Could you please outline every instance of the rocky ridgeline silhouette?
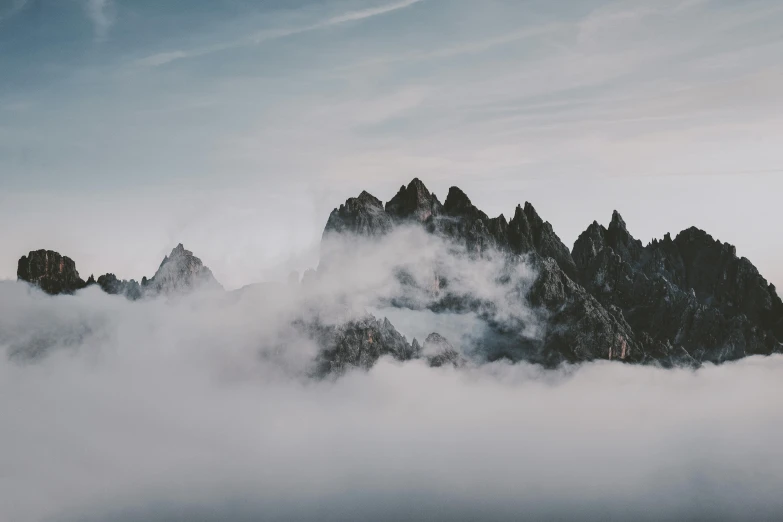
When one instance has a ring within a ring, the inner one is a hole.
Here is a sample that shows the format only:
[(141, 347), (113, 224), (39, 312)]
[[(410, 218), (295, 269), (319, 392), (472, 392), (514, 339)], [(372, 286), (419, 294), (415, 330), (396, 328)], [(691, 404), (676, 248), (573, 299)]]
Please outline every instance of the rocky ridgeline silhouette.
[[(694, 227), (645, 245), (630, 234), (620, 214), (615, 211), (608, 227), (592, 222), (569, 250), (529, 202), (517, 207), (510, 221), (502, 215), (491, 218), (473, 205), (465, 193), (453, 186), (443, 203), (416, 178), (385, 204), (366, 191), (335, 209), (328, 218), (322, 240), (346, 235), (379, 239), (401, 226), (415, 226), (461, 247), (461, 254), (475, 258), (501, 255), (509, 266), (523, 262), (534, 269), (535, 277), (526, 294), (517, 298), (545, 319), (542, 334), (530, 337), (520, 336), (516, 328), (487, 319), (488, 328), (471, 357), (476, 363), (500, 359), (523, 360), (548, 366), (600, 359), (667, 366), (689, 365), (734, 360), (750, 355), (780, 353), (783, 346), (783, 304), (774, 289), (747, 259), (737, 257), (735, 248)], [(432, 366), (467, 364), (467, 359), (439, 334), (433, 332), (421, 346), (415, 338), (410, 344), (389, 321), (367, 316), (329, 326), (315, 321), (299, 321), (295, 326), (322, 347), (316, 363), (320, 375), (340, 373), (351, 367), (370, 368), (382, 355), (404, 360), (423, 358)], [(71, 293), (95, 283), (106, 292), (134, 299), (163, 294), (184, 293), (199, 287), (220, 288), (209, 270), (180, 244), (164, 259), (153, 278), (140, 282), (118, 280), (112, 273), (82, 281), (72, 260), (52, 251), (39, 250), (19, 259), (18, 277), (51, 294)], [(494, 305), (468, 295), (450, 295), (448, 279), (441, 276), (435, 294), (443, 294), (426, 306), (435, 312), (476, 312), (479, 316)], [(322, 257), (318, 272), (308, 271), (301, 284), (308, 287), (329, 267), (329, 260)], [(407, 307), (403, 300), (391, 304)]]
[(18, 263), (17, 279), (33, 284), (50, 295), (71, 294), (86, 287), (97, 284), (104, 292), (114, 295), (121, 295), (133, 300), (148, 296), (183, 294), (198, 288), (222, 288), (206, 266), (180, 243), (161, 263), (155, 275), (150, 279), (144, 277), (140, 284), (134, 280), (120, 280), (112, 272), (99, 276), (97, 280), (91, 275), (86, 282), (80, 277), (73, 260), (56, 252), (49, 250), (32, 251), (26, 256), (22, 256)]
[[(475, 207), (461, 189), (452, 186), (443, 204), (417, 178), (402, 188), (385, 206), (366, 191), (331, 212), (323, 237), (335, 234), (382, 236), (399, 224), (419, 223), (428, 231), (462, 244), (467, 252), (479, 257), (493, 251), (505, 252), (511, 261), (520, 255), (537, 270), (537, 277), (526, 297), (530, 305), (547, 311), (546, 329), (541, 340), (516, 341), (499, 327), (496, 335), (506, 340), (490, 351), (489, 358), (523, 359), (548, 365), (598, 359), (611, 359), (669, 366), (733, 360), (749, 355), (780, 352), (783, 339), (783, 306), (774, 286), (768, 283), (747, 259), (737, 257), (735, 248), (693, 227), (672, 238), (668, 235), (645, 246), (630, 235), (620, 214), (615, 211), (608, 229), (594, 222), (579, 237), (570, 251), (529, 202), (517, 207), (510, 222), (503, 215), (491, 218)], [(476, 308), (476, 304), (457, 302), (438, 306), (438, 310)]]

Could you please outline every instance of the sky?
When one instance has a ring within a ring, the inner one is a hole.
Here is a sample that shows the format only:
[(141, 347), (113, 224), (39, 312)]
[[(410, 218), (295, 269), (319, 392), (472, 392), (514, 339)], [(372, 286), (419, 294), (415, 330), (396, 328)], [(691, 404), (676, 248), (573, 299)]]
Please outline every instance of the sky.
[(613, 209), (620, 211), (633, 234), (644, 242), (695, 225), (734, 245), (770, 280), (783, 288), (783, 244), (778, 242), (783, 178), (783, 5), (774, 0), (560, 0), (366, 0), (0, 0), (0, 273), (0, 279), (15, 279), (17, 258), (33, 249), (50, 248), (74, 259), (82, 276), (112, 272), (123, 278), (151, 277), (164, 255), (180, 242), (200, 257), (228, 289), (316, 266), (321, 232), (331, 209), (365, 189), (387, 202), (400, 186), (419, 176), (443, 201), (450, 185), (460, 186), (488, 215), (511, 214), (516, 205), (529, 200), (569, 246), (594, 219), (607, 225)]

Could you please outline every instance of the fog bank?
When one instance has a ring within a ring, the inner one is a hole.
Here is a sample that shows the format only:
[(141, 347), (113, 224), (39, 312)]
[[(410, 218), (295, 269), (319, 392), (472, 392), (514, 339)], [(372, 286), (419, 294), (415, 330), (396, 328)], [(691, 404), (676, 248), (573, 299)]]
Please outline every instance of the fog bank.
[[(727, 520), (770, 519), (783, 512), (783, 446), (782, 356), (758, 357), (693, 371), (599, 362), (547, 371), (533, 365), (497, 363), (463, 369), (429, 368), (422, 361), (400, 363), (384, 358), (369, 372), (353, 371), (338, 379), (317, 381), (302, 376), (315, 347), (293, 337), (281, 347), (269, 341), (272, 322), (262, 300), (242, 302), (244, 315), (227, 300), (215, 302), (193, 299), (132, 302), (88, 290), (75, 296), (47, 297), (16, 283), (0, 284), (0, 461), (0, 512), (6, 521), (311, 520), (517, 520), (521, 518), (561, 520)], [(29, 359), (4, 356), (32, 335), (49, 348), (45, 357)]]

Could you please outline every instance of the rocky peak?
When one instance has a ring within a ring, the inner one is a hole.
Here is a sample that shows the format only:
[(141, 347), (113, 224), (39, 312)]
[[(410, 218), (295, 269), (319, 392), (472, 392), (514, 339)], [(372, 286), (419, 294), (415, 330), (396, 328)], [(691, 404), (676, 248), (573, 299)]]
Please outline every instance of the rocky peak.
[(452, 186), (449, 190), (443, 209), (445, 213), (451, 216), (462, 217), (467, 217), (486, 221), (488, 217), (474, 206), (466, 194), (456, 186)]
[(519, 204), (516, 208), (514, 216), (509, 224), (509, 245), (512, 252), (516, 254), (523, 254), (534, 251), (544, 257), (552, 257), (570, 278), (576, 278), (576, 267), (570, 252), (554, 231), (550, 223), (545, 221), (540, 217), (531, 203), (525, 201), (524, 210)]
[(575, 243), (571, 254), (578, 270), (582, 272), (586, 271), (604, 248), (610, 247), (623, 261), (634, 264), (639, 262), (643, 254), (644, 248), (641, 242), (633, 237), (628, 231), (625, 222), (620, 214), (614, 210), (608, 229), (594, 221), (578, 238)]
[(349, 233), (368, 236), (383, 234), (391, 230), (393, 224), (389, 215), (385, 212), (382, 202), (366, 191), (362, 191), (358, 197), (349, 199), (338, 208), (333, 209), (327, 222), (324, 232), (324, 237), (332, 233)]
[(205, 267), (200, 259), (195, 256), (180, 243), (173, 249), (169, 255), (165, 256), (158, 270), (153, 277), (146, 282), (145, 291), (167, 294), (185, 293), (198, 288), (221, 288), (209, 268)]
[(386, 204), (385, 209), (387, 213), (397, 220), (412, 219), (422, 222), (441, 213), (443, 207), (435, 195), (430, 193), (426, 187), (418, 178), (414, 178), (407, 187), (402, 186), (396, 195)]
[(524, 205), (524, 209), (523, 211), (528, 220), (532, 225), (536, 225), (541, 226), (543, 223), (543, 221), (538, 214), (533, 206), (530, 202), (526, 201)]
[(369, 369), (377, 362), (379, 358), (386, 355), (401, 361), (410, 360), (419, 354), (394, 327), (388, 319), (378, 320), (372, 314), (337, 325), (329, 325), (318, 323), (301, 323), (296, 325), (322, 348), (316, 363), (316, 375), (323, 376), (331, 374), (339, 375), (351, 368)]
[(382, 202), (377, 198), (368, 192), (363, 190), (357, 198), (351, 204), (364, 207), (381, 208), (383, 207)]
[(457, 243), (464, 244), (468, 252), (472, 255), (481, 255), (486, 251), (497, 246), (497, 242), (488, 228), (490, 221), (487, 215), (475, 207), (465, 193), (457, 187), (451, 187), (443, 207), (443, 216), (434, 222), (429, 231), (437, 231), (438, 234), (449, 237)]
[(463, 366), (466, 362), (462, 357), (453, 347), (446, 338), (437, 333), (433, 332), (426, 338), (421, 350), (426, 359), (431, 367), (439, 367), (447, 365), (451, 365), (455, 367)]
[(582, 232), (575, 242), (572, 252), (572, 257), (579, 271), (585, 271), (599, 254), (606, 247), (606, 228), (594, 221), (584, 232)]
[(609, 230), (617, 229), (625, 231), (627, 234), (627, 229), (626, 224), (619, 212), (617, 210), (613, 210), (612, 216), (609, 227), (608, 226)]
[(674, 260), (668, 267), (672, 279), (678, 280), (684, 289), (693, 292), (702, 304), (718, 307), (723, 313), (729, 316), (744, 315), (752, 321), (760, 323), (763, 327), (772, 329), (779, 340), (783, 341), (783, 303), (773, 287), (760, 274), (754, 265), (746, 258), (737, 256), (736, 249), (733, 245), (716, 240), (706, 232), (695, 227), (690, 227), (677, 235), (668, 245), (662, 242), (650, 247), (658, 256), (666, 256), (666, 260)]
[(640, 260), (643, 250), (642, 242), (632, 237), (628, 231), (625, 222), (619, 213), (615, 210), (613, 213), (611, 221), (606, 234), (607, 245), (611, 247), (625, 261), (629, 263), (636, 263)]
[(54, 251), (42, 250), (32, 251), (26, 256), (22, 256), (18, 261), (17, 275), (18, 279), (37, 286), (47, 293), (54, 295), (63, 293), (69, 294), (87, 285), (80, 277), (73, 260)]

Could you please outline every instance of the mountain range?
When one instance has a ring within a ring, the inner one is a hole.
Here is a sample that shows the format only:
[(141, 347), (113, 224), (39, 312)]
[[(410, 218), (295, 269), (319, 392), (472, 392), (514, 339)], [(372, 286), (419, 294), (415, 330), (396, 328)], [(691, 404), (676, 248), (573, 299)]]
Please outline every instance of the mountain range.
[[(550, 367), (600, 359), (665, 366), (695, 366), (783, 352), (783, 304), (773, 285), (767, 282), (749, 260), (737, 256), (735, 248), (694, 227), (645, 245), (631, 235), (619, 213), (615, 211), (607, 227), (593, 221), (569, 249), (529, 203), (517, 206), (510, 220), (503, 215), (492, 218), (474, 206), (462, 189), (451, 187), (443, 203), (416, 178), (385, 203), (365, 191), (331, 211), (323, 233), (320, 265), (287, 285), (305, 294), (303, 312), (290, 323), (320, 348), (313, 366), (317, 375), (339, 374), (353, 367), (369, 368), (383, 355), (400, 360), (425, 359), (431, 366), (476, 364), (497, 360), (526, 361)], [(195, 290), (224, 291), (209, 269), (180, 244), (164, 259), (153, 276), (140, 282), (121, 280), (111, 273), (82, 280), (72, 259), (50, 250), (33, 251), (19, 259), (17, 277), (50, 294), (72, 294), (95, 284), (105, 292), (134, 300), (187, 294)], [(381, 293), (366, 303), (374, 307), (461, 318), (477, 317), (484, 327), (458, 349), (440, 333), (432, 332), (423, 343), (408, 341), (387, 318), (379, 319), (367, 311), (340, 316), (341, 320), (325, 320), (324, 308), (343, 306), (350, 296), (317, 301), (307, 289), (359, 278), (362, 270), (346, 270), (347, 264), (361, 262), (391, 267), (394, 292)], [(382, 246), (404, 231), (446, 247), (427, 258), (427, 242), (386, 252)], [(477, 291), (469, 283), (479, 275), (488, 281), (488, 292)], [(383, 252), (380, 262), (371, 256), (373, 252)]]

